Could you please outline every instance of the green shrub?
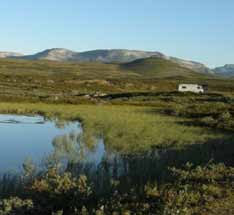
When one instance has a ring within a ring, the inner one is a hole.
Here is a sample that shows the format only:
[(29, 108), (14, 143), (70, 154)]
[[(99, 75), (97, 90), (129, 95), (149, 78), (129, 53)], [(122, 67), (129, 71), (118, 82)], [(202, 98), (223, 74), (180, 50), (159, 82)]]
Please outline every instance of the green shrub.
[(8, 199), (4, 199), (0, 201), (0, 213), (1, 215), (16, 214), (26, 214), (27, 211), (33, 208), (33, 204), (32, 200), (26, 199), (27, 200), (23, 200), (17, 197), (12, 197)]
[(231, 120), (231, 114), (228, 112), (224, 112), (220, 114), (218, 118), (218, 121), (221, 122), (226, 122), (230, 120)]

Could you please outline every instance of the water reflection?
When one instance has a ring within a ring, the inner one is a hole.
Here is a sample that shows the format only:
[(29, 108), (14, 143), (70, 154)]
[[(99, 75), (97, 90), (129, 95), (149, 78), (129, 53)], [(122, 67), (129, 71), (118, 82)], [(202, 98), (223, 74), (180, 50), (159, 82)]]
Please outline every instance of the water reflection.
[(124, 189), (132, 184), (142, 188), (140, 185), (155, 181), (155, 180), (159, 181), (163, 178), (168, 177), (168, 167), (180, 167), (188, 162), (198, 165), (205, 164), (211, 160), (218, 162), (223, 162), (228, 165), (233, 165), (233, 147), (230, 140), (217, 140), (201, 144), (197, 144), (174, 148), (173, 147), (169, 148), (152, 147), (148, 151), (135, 154), (130, 152), (125, 154), (117, 152), (110, 147), (104, 145), (102, 139), (97, 139), (93, 146), (89, 146), (84, 142), (82, 137), (83, 133), (72, 133), (61, 136), (55, 138), (53, 142), (54, 149), (53, 158), (60, 162), (64, 159), (67, 161), (63, 163), (64, 170), (68, 171), (77, 176), (84, 173), (92, 182), (97, 192), (108, 191), (112, 186), (112, 181), (118, 181), (120, 188)]
[(101, 189), (103, 185), (108, 186), (109, 179), (117, 180), (121, 180), (121, 178), (126, 176), (130, 179), (134, 179), (135, 182), (139, 181), (140, 182), (147, 179), (148, 180), (151, 176), (151, 175), (155, 176), (158, 170), (157, 166), (160, 162), (159, 161), (163, 153), (156, 149), (143, 154), (121, 154), (114, 150), (109, 147), (105, 147), (104, 141), (100, 138), (97, 138), (93, 145), (88, 145), (84, 142), (83, 133), (81, 132), (75, 132), (73, 131), (68, 134), (62, 135), (55, 137), (52, 144), (54, 148), (53, 152), (46, 161), (50, 166), (57, 165), (59, 164), (62, 169), (66, 171), (70, 171), (72, 174), (76, 175), (84, 174), (88, 176), (90, 180), (92, 180), (97, 187)]
[(66, 163), (85, 163), (83, 164), (91, 163), (95, 166), (98, 166), (99, 164), (102, 160), (106, 152), (105, 150), (105, 146), (102, 140), (103, 139), (95, 139), (97, 140), (93, 144), (88, 146), (83, 140), (83, 136), (82, 132), (78, 131), (73, 131), (64, 135), (59, 135), (54, 138), (52, 142), (53, 147), (53, 151), (49, 158), (59, 162), (64, 161), (66, 161)]
[(49, 121), (40, 116), (36, 117), (4, 115), (0, 115), (0, 158), (1, 156), (0, 168), (4, 171), (10, 168), (17, 168), (23, 164), (25, 158), (31, 157), (33, 162), (24, 163), (24, 169), (28, 169), (28, 171), (34, 171), (36, 165), (39, 168), (38, 164), (42, 163), (44, 168), (52, 167), (56, 166), (61, 168), (62, 171), (69, 171), (75, 175), (86, 174), (97, 188), (96, 190), (103, 190), (103, 185), (107, 191), (111, 185), (111, 181), (115, 180), (120, 182), (121, 186), (127, 186), (130, 184), (143, 184), (150, 181), (159, 180), (167, 174), (168, 166), (179, 166), (184, 164), (188, 161), (195, 164), (207, 163), (211, 158), (218, 162), (224, 162), (228, 164), (233, 164), (233, 141), (224, 139), (202, 144), (196, 144), (181, 148), (170, 148), (164, 149), (156, 147), (152, 147), (146, 152), (142, 152), (137, 154), (127, 153), (120, 153), (112, 148), (111, 145), (105, 145), (101, 137), (94, 138), (93, 144), (87, 144), (85, 137), (85, 133), (78, 122)]
[(16, 115), (12, 115), (6, 114), (4, 115), (0, 115), (0, 123), (4, 124), (8, 123), (11, 124), (15, 124), (13, 123), (18, 124), (43, 124), (45, 123), (45, 119), (43, 117), (39, 116), (28, 116)]
[(57, 120), (51, 121), (47, 120), (41, 116), (30, 116), (8, 115), (0, 115), (0, 160), (1, 158), (0, 167), (0, 174), (11, 171), (15, 172), (20, 170), (25, 159), (30, 158), (38, 165), (44, 157), (46, 157), (53, 152), (54, 148), (51, 143), (55, 137), (59, 136), (64, 135), (71, 132), (80, 132), (81, 130), (80, 124), (77, 122), (62, 122)]

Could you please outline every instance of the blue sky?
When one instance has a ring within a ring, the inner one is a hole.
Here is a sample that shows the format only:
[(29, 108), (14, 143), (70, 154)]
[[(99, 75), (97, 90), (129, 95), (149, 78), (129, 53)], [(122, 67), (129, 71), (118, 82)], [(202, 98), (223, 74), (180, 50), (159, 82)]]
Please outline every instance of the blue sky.
[(160, 51), (168, 55), (199, 61), (204, 63), (212, 67), (229, 63), (234, 63), (234, 0), (117, 0), (10, 0), (2, 0), (0, 6), (0, 25), (1, 29), (0, 46), (0, 51), (15, 51), (28, 54), (40, 51), (47, 48), (60, 47), (81, 51), (94, 49), (119, 48)]

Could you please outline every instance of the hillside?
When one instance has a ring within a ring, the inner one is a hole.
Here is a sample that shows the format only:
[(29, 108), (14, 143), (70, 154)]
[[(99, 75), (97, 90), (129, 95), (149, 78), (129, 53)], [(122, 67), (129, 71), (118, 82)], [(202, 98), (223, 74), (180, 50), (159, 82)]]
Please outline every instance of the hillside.
[(186, 68), (191, 69), (197, 72), (206, 73), (212, 73), (212, 71), (202, 63), (186, 60), (168, 56), (156, 51), (152, 52), (148, 51), (130, 50), (124, 49), (110, 49), (94, 50), (82, 52), (77, 52), (66, 49), (60, 48), (55, 48), (51, 49), (48, 49), (38, 53), (30, 55), (18, 56), (6, 56), (6, 58), (12, 57), (14, 58), (32, 60), (47, 60), (65, 62), (73, 61), (76, 62), (90, 62), (113, 63), (128, 63), (139, 59), (143, 59), (151, 57), (156, 57), (162, 59), (169, 60), (182, 66)]
[(180, 65), (168, 60), (153, 57), (151, 58), (137, 60), (133, 62), (124, 64), (106, 64), (98, 62), (87, 62), (83, 63), (69, 62), (63, 62), (39, 60), (30, 60), (0, 59), (0, 101), (30, 101), (55, 102), (78, 103), (89, 100), (95, 102), (95, 98), (90, 100), (89, 95), (93, 95), (97, 92), (110, 94), (111, 93), (155, 92), (175, 92), (179, 83), (204, 83), (209, 85), (209, 92), (218, 92), (227, 93), (234, 92), (234, 84), (232, 80), (222, 79), (209, 74), (202, 74), (180, 66)]
[(62, 62), (42, 60), (28, 60), (0, 59), (0, 73), (7, 75), (24, 76), (33, 75), (48, 76), (53, 75), (53, 78), (65, 79), (76, 78), (81, 80), (104, 79), (149, 79), (153, 78), (160, 79), (175, 78), (180, 79), (200, 78), (204, 78), (213, 77), (213, 75), (199, 73), (181, 66), (181, 65), (168, 60), (156, 57), (149, 57), (151, 58), (139, 59), (129, 63), (111, 63), (89, 62)]
[(213, 74), (214, 72), (206, 66), (203, 64), (198, 62), (192, 61), (190, 61), (186, 60), (173, 57), (169, 57), (169, 60), (173, 61), (172, 62), (180, 64), (181, 66), (196, 71), (203, 73), (208, 73)]
[(200, 73), (198, 73), (192, 70), (182, 66), (181, 65), (170, 60), (163, 59), (155, 57), (149, 57), (151, 58), (141, 59), (128, 63), (122, 65), (121, 68), (127, 70), (146, 76), (152, 77), (163, 78), (182, 78), (180, 79), (187, 78), (201, 78), (212, 77), (212, 76), (205, 73), (204, 74)]

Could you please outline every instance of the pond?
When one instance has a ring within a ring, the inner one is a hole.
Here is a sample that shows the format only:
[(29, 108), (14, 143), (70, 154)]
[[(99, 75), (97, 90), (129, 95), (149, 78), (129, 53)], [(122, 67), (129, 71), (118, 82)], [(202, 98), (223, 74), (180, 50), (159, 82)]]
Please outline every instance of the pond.
[(0, 115), (0, 176), (8, 174), (14, 175), (22, 172), (24, 166), (33, 164), (37, 170), (43, 170), (44, 168), (53, 167), (59, 165), (63, 171), (69, 171), (76, 175), (84, 174), (96, 181), (99, 187), (101, 187), (101, 181), (105, 182), (106, 177), (118, 178), (124, 175), (128, 175), (134, 178), (145, 176), (149, 177), (151, 173), (156, 174), (154, 170), (157, 162), (160, 158), (158, 150), (151, 150), (144, 155), (130, 154), (122, 154), (118, 151), (113, 149), (109, 146), (105, 146), (103, 139), (99, 137), (94, 138), (94, 143), (86, 143), (84, 136), (84, 132), (80, 123), (76, 121), (74, 122), (68, 122), (60, 121), (56, 119), (52, 120), (48, 120), (41, 116), (4, 115)]
[(82, 162), (93, 162), (97, 165), (101, 160), (105, 150), (103, 142), (99, 140), (95, 146), (90, 149), (86, 147), (82, 147), (78, 144), (82, 129), (79, 122), (63, 122), (56, 120), (52, 121), (48, 120), (41, 116), (0, 115), (0, 173), (13, 172), (22, 171), (22, 165), (25, 161), (29, 160), (38, 165), (43, 165), (43, 162), (49, 162), (49, 159), (53, 158), (55, 160), (61, 160), (65, 161), (81, 159), (82, 154)]
[[(168, 174), (168, 167), (173, 166), (179, 167), (189, 162), (196, 164), (206, 163), (212, 159), (223, 160), (223, 152), (226, 151), (229, 159), (231, 150), (228, 149), (229, 145), (224, 149), (223, 144), (219, 144), (215, 148), (213, 143), (204, 145), (198, 144), (185, 148), (180, 149), (173, 147), (161, 148), (156, 145), (152, 145), (148, 150), (136, 152), (124, 152), (110, 144), (104, 142), (106, 133), (102, 132), (102, 136), (93, 137), (91, 143), (85, 138), (89, 131), (83, 129), (80, 123), (76, 121), (66, 122), (57, 119), (49, 120), (41, 116), (0, 115), (0, 184), (5, 185), (0, 188), (0, 194), (8, 190), (12, 190), (12, 183), (20, 188), (20, 182), (22, 173), (24, 169), (34, 169), (31, 175), (35, 175), (39, 174), (50, 167), (58, 167), (58, 170), (71, 172), (75, 176), (79, 176), (84, 173), (91, 182), (95, 188), (96, 192), (105, 192), (112, 187), (112, 183), (119, 181), (123, 188), (132, 184), (140, 185), (150, 181), (160, 180)], [(140, 139), (137, 139), (137, 144), (141, 144)], [(229, 160), (233, 164), (233, 158)], [(124, 136), (128, 131), (126, 130)]]
[[(222, 146), (213, 147), (214, 144), (206, 144), (205, 148), (198, 144), (191, 147), (178, 149), (173, 147), (165, 148), (161, 148), (156, 145), (151, 147), (149, 150), (137, 153), (129, 152), (122, 153), (120, 149), (104, 143), (104, 137), (94, 137), (92, 143), (86, 140), (84, 135), (87, 130), (83, 130), (80, 122), (66, 122), (56, 119), (52, 120), (48, 120), (41, 116), (0, 115), (0, 176), (10, 173), (21, 173), (26, 164), (35, 165), (37, 170), (43, 170), (49, 167), (59, 166), (62, 171), (69, 171), (76, 175), (84, 174), (96, 182), (97, 186), (101, 187), (101, 181), (103, 181), (103, 186), (106, 182), (106, 178), (110, 177), (118, 180), (124, 176), (138, 182), (146, 181), (150, 178), (158, 178), (161, 174), (166, 172), (169, 166), (179, 166), (183, 165), (189, 161), (193, 163), (200, 163), (207, 162), (211, 159), (221, 159), (220, 153)], [(142, 141), (139, 138), (138, 144)], [(102, 131), (103, 135), (107, 135)]]

